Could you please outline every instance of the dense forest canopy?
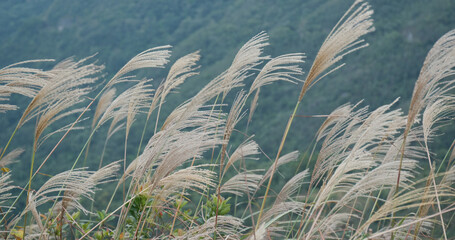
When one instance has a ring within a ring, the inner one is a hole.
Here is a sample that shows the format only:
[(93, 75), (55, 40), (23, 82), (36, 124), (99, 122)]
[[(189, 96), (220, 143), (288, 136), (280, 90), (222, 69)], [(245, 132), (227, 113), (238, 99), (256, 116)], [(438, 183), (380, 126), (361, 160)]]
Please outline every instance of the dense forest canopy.
[[(201, 50), (201, 75), (181, 88), (177, 102), (192, 96), (197, 90), (229, 65), (237, 49), (251, 37), (264, 30), (270, 35), (270, 45), (265, 52), (273, 57), (288, 52), (303, 52), (307, 54), (307, 62), (311, 62), (323, 40), (332, 26), (343, 13), (338, 10), (348, 8), (350, 1), (288, 1), (284, 4), (273, 1), (179, 1), (64, 1), (36, 0), (31, 1), (1, 1), (0, 6), (0, 65), (4, 66), (20, 61), (34, 59), (55, 59), (59, 61), (72, 56), (78, 59), (95, 54), (100, 63), (105, 64), (107, 74), (113, 74), (131, 57), (147, 48), (168, 44), (173, 46), (172, 58), (176, 59), (192, 51)], [(364, 99), (364, 103), (373, 107), (388, 103), (401, 95), (400, 106), (407, 106), (416, 79), (426, 53), (437, 38), (455, 26), (455, 2), (448, 0), (426, 1), (370, 1), (373, 7), (376, 31), (366, 37), (370, 47), (348, 58), (344, 69), (331, 76), (332, 80), (323, 83), (311, 92), (301, 111), (302, 115), (326, 114), (341, 104)], [(283, 119), (291, 110), (297, 88), (287, 84), (276, 85), (279, 91), (274, 88), (266, 89), (260, 94), (264, 96), (258, 107), (258, 112), (266, 114), (267, 121), (251, 127), (255, 129), (274, 127), (279, 133), (284, 126)], [(289, 145), (293, 148), (301, 148), (300, 142), (308, 143), (314, 133), (310, 130), (319, 124), (320, 120), (306, 119), (296, 122), (295, 129), (303, 135), (301, 141)], [(279, 140), (272, 136), (258, 136), (262, 145), (271, 154), (276, 150), (270, 149)], [(153, 76), (157, 85), (164, 75)], [(14, 122), (14, 113), (9, 113), (8, 119)], [(307, 72), (309, 67), (307, 63), (304, 68)]]
[[(4, 66), (21, 61), (35, 59), (54, 59), (58, 61), (71, 57), (79, 59), (96, 54), (99, 63), (106, 66), (107, 75), (111, 76), (131, 57), (148, 48), (168, 44), (173, 46), (171, 60), (197, 50), (201, 50), (200, 75), (190, 79), (168, 100), (175, 105), (194, 95), (202, 86), (229, 66), (236, 52), (243, 43), (261, 31), (266, 31), (270, 37), (270, 46), (264, 49), (267, 55), (276, 56), (290, 52), (304, 52), (308, 58), (302, 67), (306, 73), (322, 41), (343, 13), (339, 9), (345, 9), (350, 5), (350, 1), (288, 1), (284, 4), (273, 1), (119, 1), (113, 2), (108, 0), (88, 1), (33, 0), (29, 1), (0, 1), (0, 65)], [(347, 57), (346, 66), (308, 93), (308, 98), (303, 102), (298, 114), (302, 116), (295, 121), (293, 128), (296, 135), (286, 146), (286, 151), (297, 150), (305, 151), (322, 119), (317, 117), (309, 118), (304, 116), (325, 115), (340, 105), (348, 102), (355, 103), (362, 100), (373, 108), (388, 103), (401, 96), (398, 106), (408, 106), (414, 84), (426, 54), (437, 38), (455, 26), (455, 2), (448, 0), (426, 1), (370, 1), (374, 9), (375, 32), (365, 37), (370, 47)], [(277, 83), (272, 87), (263, 89), (255, 118), (267, 120), (255, 121), (250, 128), (256, 135), (258, 142), (267, 154), (273, 155), (288, 116), (291, 112), (299, 88), (287, 83)], [(1, 117), (0, 124), (12, 127), (19, 117), (20, 111), (13, 111)], [(55, 158), (66, 159), (65, 152), (77, 152), (81, 147), (73, 142), (60, 151)], [(155, 87), (165, 76), (165, 70), (151, 73)], [(31, 145), (31, 139), (17, 139), (12, 143), (17, 146)], [(10, 137), (7, 130), (0, 137), (3, 143)], [(446, 148), (452, 139), (447, 139), (441, 147)], [(131, 130), (140, 134), (141, 126)], [(31, 129), (34, 124), (30, 124), (23, 129)], [(100, 149), (101, 144), (92, 148)], [(71, 136), (77, 140), (79, 136)], [(118, 144), (123, 140), (120, 136)], [(271, 130), (266, 132), (259, 129)]]

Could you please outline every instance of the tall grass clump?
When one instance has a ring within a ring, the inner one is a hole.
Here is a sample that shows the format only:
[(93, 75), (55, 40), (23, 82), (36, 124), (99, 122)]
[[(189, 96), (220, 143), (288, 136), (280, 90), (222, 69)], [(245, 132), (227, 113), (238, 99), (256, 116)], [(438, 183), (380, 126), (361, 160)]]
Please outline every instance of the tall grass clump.
[[(360, 103), (342, 105), (327, 115), (304, 159), (298, 151), (284, 152), (286, 140), (293, 137), (292, 125), (300, 105), (305, 103), (305, 94), (317, 83), (342, 67), (345, 56), (368, 46), (362, 38), (374, 30), (370, 4), (357, 0), (347, 11), (324, 40), (308, 72), (304, 73), (305, 54), (291, 53), (278, 56), (264, 56), (264, 49), (269, 45), (267, 33), (261, 32), (242, 46), (227, 69), (208, 83), (196, 94), (167, 113), (166, 98), (187, 80), (198, 76), (200, 53), (194, 52), (182, 57), (168, 67), (171, 46), (155, 47), (138, 54), (109, 79), (102, 74), (103, 66), (96, 64), (93, 56), (79, 61), (67, 59), (48, 69), (32, 68), (38, 63), (52, 60), (35, 60), (18, 63), (0, 69), (0, 113), (18, 111), (18, 106), (8, 98), (14, 93), (31, 99), (19, 118), (15, 129), (4, 129), (3, 134), (10, 134), (9, 141), (2, 144), (0, 160), (0, 236), (6, 239), (318, 239), (407, 239), (454, 238), (455, 173), (453, 143), (442, 160), (432, 153), (431, 142), (441, 135), (439, 129), (452, 123), (455, 112), (455, 29), (442, 36), (428, 53), (415, 86), (409, 108), (406, 112), (396, 107), (398, 100), (372, 110)], [(274, 156), (267, 169), (251, 168), (267, 158), (248, 129), (260, 99), (260, 89), (279, 81), (300, 85), (301, 89)], [(52, 176), (48, 174), (43, 182), (37, 181), (37, 176), (62, 142), (73, 130), (86, 128), (85, 142), (80, 152), (74, 153), (70, 168)], [(24, 186), (16, 186), (10, 177), (18, 171), (14, 166), (23, 151), (31, 154), (29, 176)], [(9, 148), (19, 129), (35, 121), (32, 146), (14, 149)], [(157, 82), (151, 78), (139, 79), (133, 74), (140, 69), (166, 67), (170, 69), (163, 81)], [(280, 167), (294, 163), (300, 166), (292, 177), (276, 184)], [(110, 137), (121, 134), (124, 142), (120, 144), (123, 154), (112, 160), (104, 157), (120, 143), (109, 145)], [(89, 146), (99, 141), (104, 144), (96, 158), (91, 157)], [(142, 134), (130, 134), (143, 115)], [(96, 191), (104, 188), (111, 190), (100, 191), (104, 198), (95, 198)], [(46, 140), (46, 147), (52, 140), (50, 151), (40, 148)], [(85, 167), (95, 161), (96, 169)], [(133, 148), (134, 155), (126, 154)]]

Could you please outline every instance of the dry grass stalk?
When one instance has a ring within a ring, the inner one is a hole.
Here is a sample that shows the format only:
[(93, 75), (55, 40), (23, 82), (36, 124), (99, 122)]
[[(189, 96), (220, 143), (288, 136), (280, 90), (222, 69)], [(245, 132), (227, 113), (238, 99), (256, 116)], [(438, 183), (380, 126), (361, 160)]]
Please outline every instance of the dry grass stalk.
[(102, 94), (101, 96), (96, 107), (92, 122), (92, 129), (94, 128), (99, 119), (102, 115), (107, 109), (111, 104), (116, 94), (116, 90), (117, 89), (113, 88)]
[(148, 49), (140, 53), (134, 57), (123, 66), (109, 81), (105, 87), (111, 87), (111, 86), (129, 79), (126, 75), (131, 72), (137, 70), (147, 68), (162, 68), (168, 63), (170, 55), (171, 50), (167, 50), (172, 46), (167, 45), (158, 47)]
[[(296, 160), (298, 159), (299, 153), (298, 151), (295, 151), (284, 155), (278, 159), (276, 168), (280, 167), (280, 166)], [(259, 183), (259, 185), (261, 185), (271, 176), (273, 169), (274, 166), (272, 165), (266, 172), (263, 177)]]
[(230, 67), (221, 75), (222, 81), (219, 83), (222, 84), (225, 89), (223, 92), (223, 96), (226, 96), (229, 91), (234, 88), (243, 86), (243, 82), (246, 78), (250, 76), (249, 72), (259, 65), (265, 60), (271, 59), (269, 56), (261, 56), (265, 46), (269, 45), (268, 41), (268, 37), (265, 32), (261, 32), (255, 36), (242, 46), (236, 55)]
[(329, 34), (323, 43), (306, 78), (299, 97), (299, 103), (303, 98), (304, 94), (316, 83), (321, 79), (344, 65), (333, 66), (343, 59), (343, 57), (355, 51), (368, 46), (361, 38), (374, 30), (372, 16), (373, 12), (370, 8), (369, 4), (361, 0), (357, 0), (346, 12)]
[(173, 203), (182, 197), (177, 192), (181, 192), (186, 195), (186, 191), (181, 190), (190, 190), (194, 192), (200, 192), (201, 194), (210, 188), (215, 187), (214, 178), (216, 174), (214, 172), (201, 168), (206, 166), (194, 166), (179, 170), (163, 178), (155, 186), (152, 181), (142, 185), (143, 188), (149, 189), (147, 195), (154, 200), (153, 205), (154, 208), (162, 209), (164, 208), (163, 204), (169, 204), (171, 208)]
[[(199, 51), (195, 52), (187, 55), (179, 59), (172, 65), (166, 78), (159, 86), (157, 90), (156, 97), (154, 97), (147, 116), (147, 120), (150, 116), (150, 115), (155, 108), (157, 103), (159, 107), (156, 119), (155, 128), (154, 132), (156, 133), (158, 127), (158, 123), (162, 105), (165, 101), (166, 96), (173, 90), (183, 83), (186, 79), (199, 73), (194, 71), (199, 68), (196, 65), (200, 58)], [(159, 105), (158, 103), (159, 98)]]
[(204, 224), (193, 228), (189, 230), (186, 234), (182, 236), (176, 237), (176, 239), (189, 239), (193, 240), (204, 239), (211, 239), (214, 234), (218, 238), (229, 240), (235, 239), (239, 239), (240, 235), (243, 231), (239, 231), (238, 229), (241, 229), (243, 223), (241, 219), (230, 216), (218, 216), (218, 217), (215, 229), (215, 217), (210, 218), (206, 220)]
[(252, 141), (246, 141), (237, 147), (237, 149), (233, 152), (229, 158), (228, 162), (227, 162), (223, 172), (223, 176), (227, 171), (230, 167), (232, 165), (236, 162), (242, 159), (246, 159), (247, 158), (252, 160), (256, 160), (259, 158), (250, 157), (248, 156), (255, 155), (261, 154), (260, 153), (258, 149), (259, 147), (257, 143), (251, 140)]
[(151, 94), (153, 90), (149, 88), (148, 81), (142, 81), (131, 87), (120, 94), (106, 107), (104, 112), (99, 119), (96, 125), (96, 129), (111, 119), (113, 120), (110, 126), (109, 131), (110, 133), (114, 129), (121, 120), (126, 118), (130, 115), (130, 124), (132, 124), (132, 117), (141, 109), (148, 107), (149, 100), (151, 99)]
[(244, 172), (236, 175), (232, 177), (223, 184), (220, 188), (220, 193), (229, 193), (242, 197), (244, 193), (252, 193), (256, 191), (259, 186), (258, 185), (259, 181), (262, 179), (262, 175), (248, 172)]
[(455, 74), (454, 68), (455, 66), (455, 30), (452, 30), (444, 35), (437, 41), (429, 52), (425, 60), (414, 88), (412, 99), (410, 104), (406, 131), (409, 131), (417, 116), (425, 106), (435, 101), (453, 89), (455, 82), (454, 80), (446, 80)]
[(335, 67), (332, 67), (346, 55), (369, 45), (363, 44), (363, 40), (358, 40), (364, 35), (370, 32), (374, 31), (373, 22), (371, 16), (373, 12), (368, 4), (360, 0), (357, 0), (344, 15), (332, 30), (322, 45), (305, 80), (297, 102), (293, 112), (288, 121), (280, 144), (277, 153), (271, 174), (258, 217), (259, 221), (262, 215), (276, 167), (292, 123), (300, 103), (308, 90), (317, 82), (329, 74), (343, 66), (343, 64)]
[[(0, 101), (8, 101), (10, 94), (19, 94), (28, 97), (33, 98), (43, 86), (47, 84), (49, 76), (45, 71), (38, 69), (21, 66), (29, 63), (44, 62), (54, 61), (52, 60), (45, 59), (41, 60), (33, 60), (21, 62), (11, 65), (5, 67), (0, 70)], [(10, 110), (18, 109), (16, 105), (2, 103), (0, 106), (0, 113)]]
[[(234, 130), (244, 115), (243, 109), (248, 97), (256, 91), (251, 104), (249, 123), (257, 105), (260, 88), (275, 81), (298, 82), (302, 71), (299, 66), (303, 61), (303, 54), (288, 54), (276, 57), (267, 62), (254, 80), (248, 92), (240, 90), (227, 116), (221, 111), (226, 96), (233, 88), (244, 86), (244, 80), (252, 76), (258, 66), (271, 58), (261, 55), (269, 37), (263, 32), (254, 37), (241, 48), (229, 68), (204, 87), (199, 93), (176, 108), (166, 119), (161, 129), (157, 128), (142, 153), (125, 170), (119, 184), (131, 177), (129, 193), (122, 206), (107, 215), (111, 216), (122, 210), (113, 233), (115, 238), (124, 233), (130, 203), (139, 195), (145, 195), (149, 204), (143, 209), (134, 234), (124, 236), (137, 237), (138, 230), (152, 224), (159, 211), (173, 212), (175, 203), (194, 192), (205, 195), (216, 190), (219, 200), (230, 194), (240, 197), (247, 193), (250, 216), (243, 219), (217, 214), (208, 220), (202, 210), (196, 209), (194, 219), (179, 219), (177, 226), (181, 224), (185, 229), (177, 234), (164, 228), (164, 233), (154, 237), (163, 238), (172, 236), (183, 239), (240, 238), (259, 239), (282, 238), (317, 239), (364, 238), (423, 238), (438, 224), (445, 230), (443, 214), (454, 210), (451, 201), (454, 197), (455, 166), (444, 173), (435, 172), (430, 157), (429, 143), (442, 123), (453, 114), (454, 98), (450, 95), (455, 83), (450, 77), (455, 73), (455, 31), (451, 31), (438, 41), (428, 55), (416, 85), (408, 116), (404, 115), (400, 109), (391, 110), (396, 101), (369, 112), (367, 107), (359, 108), (359, 104), (342, 106), (330, 114), (317, 133), (315, 151), (320, 147), (308, 190), (303, 188), (308, 173), (308, 169), (297, 174), (284, 184), (271, 205), (264, 209), (272, 178), (279, 167), (298, 158), (298, 151), (280, 156), (293, 119), (304, 94), (318, 81), (342, 66), (339, 62), (348, 54), (366, 46), (360, 38), (373, 30), (370, 7), (367, 3), (357, 0), (337, 24), (322, 45), (304, 83), (294, 112), (290, 118), (273, 164), (263, 176), (246, 169), (221, 184), (225, 175), (240, 160), (256, 160), (260, 147), (249, 137), (234, 151), (225, 163)], [(90, 89), (102, 67), (87, 63), (87, 58), (78, 62), (68, 59), (56, 65), (52, 70), (46, 71), (10, 66), (0, 70), (0, 99), (6, 99), (9, 94), (21, 94), (33, 98), (20, 121), (18, 127), (33, 117), (38, 117), (35, 134), (36, 145), (48, 138), (42, 135), (48, 126), (79, 110), (73, 108)], [(167, 95), (190, 77), (196, 75), (196, 63), (200, 57), (196, 51), (183, 57), (172, 66), (166, 79), (158, 87), (152, 99), (149, 81), (142, 81), (114, 98), (116, 90), (112, 89), (101, 96), (92, 123), (93, 130), (112, 119), (106, 141), (125, 124), (127, 137), (137, 115), (148, 109), (147, 119), (157, 106), (161, 107)], [(29, 237), (47, 237), (49, 223), (43, 225), (38, 209), (51, 200), (57, 202), (47, 217), (64, 221), (64, 213), (77, 209), (89, 214), (80, 201), (82, 197), (92, 200), (97, 184), (112, 180), (110, 176), (119, 169), (119, 163), (113, 163), (96, 172), (78, 169), (61, 173), (51, 178), (38, 191), (29, 193), (27, 208), (10, 224), (16, 224), (25, 213), (31, 211), (36, 223), (28, 226)], [(169, 57), (168, 45), (144, 51), (129, 61), (108, 83), (108, 88), (122, 81), (134, 81), (131, 72), (143, 68), (164, 67)], [(219, 176), (212, 170), (216, 165), (201, 164), (205, 152), (212, 150), (214, 156), (219, 146)], [(427, 179), (417, 180), (413, 177), (418, 170), (418, 161), (425, 158), (430, 162), (430, 174)], [(11, 188), (8, 173), (0, 177), (0, 202), (9, 198)], [(253, 212), (256, 192), (268, 178), (269, 182), (259, 212)], [(252, 233), (247, 233), (242, 221), (259, 215)], [(1, 159), (0, 166), (6, 165), (19, 153), (14, 151)], [(12, 104), (0, 105), (0, 111), (15, 108)], [(207, 102), (222, 95), (222, 104)], [(181, 210), (179, 205), (173, 218), (175, 223)], [(104, 219), (88, 232), (83, 232), (84, 236), (103, 223)], [(439, 206), (436, 214), (431, 213), (435, 205)], [(202, 222), (194, 221), (199, 216)]]
[(259, 87), (256, 91), (256, 92), (252, 101), (251, 102), (250, 106), (250, 110), (248, 118), (248, 125), (251, 121), (253, 116), (256, 109), (258, 105), (259, 93), (260, 93), (260, 89)]
[[(0, 160), (0, 168), (4, 168), (8, 166), (10, 164), (17, 162), (17, 158), (25, 151), (23, 148), (17, 148), (7, 154), (2, 158)], [(1, 148), (0, 151), (1, 153)]]
[[(114, 162), (96, 171), (87, 171), (83, 169), (78, 169), (66, 171), (58, 174), (54, 176), (43, 184), (29, 200), (34, 202), (36, 207), (38, 207), (45, 203), (50, 201), (61, 200), (54, 210), (58, 212), (63, 208), (68, 209), (75, 208), (84, 212), (85, 213), (90, 213), (79, 202), (79, 197), (84, 197), (91, 200), (97, 185), (112, 181), (115, 173), (120, 167), (118, 163)], [(63, 196), (58, 195), (60, 192), (64, 192)]]
[(174, 63), (170, 69), (167, 77), (163, 85), (163, 90), (160, 95), (161, 99), (161, 103), (163, 103), (165, 98), (172, 90), (177, 88), (180, 85), (188, 78), (199, 73), (194, 71), (199, 68), (196, 65), (200, 58), (199, 51), (195, 52), (187, 55), (179, 59)]
[(90, 88), (85, 86), (95, 83), (94, 82), (99, 78), (95, 76), (105, 67), (101, 66), (98, 66), (92, 63), (86, 63), (91, 57), (75, 62), (71, 59), (68, 59), (58, 64), (51, 70), (47, 73), (50, 77), (48, 81), (35, 96), (25, 110), (19, 122), (19, 126), (21, 126), (26, 122), (36, 115), (40, 115), (48, 107), (62, 101), (67, 98), (78, 99), (76, 103), (80, 101), (79, 99), (90, 91)]
[(293, 53), (291, 54), (287, 54), (276, 57), (267, 62), (259, 73), (256, 77), (251, 86), (248, 95), (262, 87), (277, 81), (283, 81), (293, 83), (295, 84), (301, 81), (297, 77), (303, 74), (302, 69), (298, 66), (304, 62), (304, 54), (300, 53)]
[(221, 177), (224, 167), (226, 152), (227, 148), (227, 144), (229, 141), (233, 131), (238, 122), (243, 118), (245, 114), (243, 113), (242, 115), (242, 110), (247, 98), (244, 91), (242, 90), (241, 90), (236, 97), (236, 98), (233, 103), (230, 111), (227, 118), (223, 137), (224, 143), (222, 146), (221, 152), (220, 165), (220, 180), (221, 182)]
[[(11, 174), (9, 173), (5, 173), (7, 174), (2, 174), (0, 177), (0, 207), (3, 208), (5, 207), (8, 208), (7, 206), (3, 206), (4, 201), (11, 198), (12, 194), (11, 195), (10, 191), (15, 188), (12, 184), (12, 181), (10, 180)], [(1, 213), (0, 216), (4, 214), (2, 213)]]

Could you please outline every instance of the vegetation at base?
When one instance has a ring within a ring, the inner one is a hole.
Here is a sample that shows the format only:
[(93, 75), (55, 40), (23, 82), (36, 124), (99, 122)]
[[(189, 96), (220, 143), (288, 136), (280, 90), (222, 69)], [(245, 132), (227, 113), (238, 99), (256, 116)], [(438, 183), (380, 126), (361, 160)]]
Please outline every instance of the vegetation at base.
[[(403, 239), (450, 238), (454, 236), (454, 190), (455, 172), (453, 146), (438, 144), (450, 138), (441, 134), (441, 129), (453, 129), (455, 72), (455, 30), (449, 31), (435, 42), (427, 54), (408, 101), (392, 100), (386, 104), (373, 105), (371, 111), (364, 102), (343, 105), (320, 117), (322, 121), (312, 137), (298, 128), (307, 121), (306, 114), (317, 89), (327, 87), (328, 93), (337, 87), (334, 71), (366, 72), (369, 65), (345, 66), (345, 58), (358, 50), (360, 58), (375, 34), (370, 4), (363, 1), (355, 1), (334, 27), (318, 33), (326, 36), (311, 44), (319, 43), (318, 51), (310, 52), (311, 58), (300, 52), (282, 53), (273, 47), (273, 38), (261, 31), (234, 52), (226, 52), (230, 48), (214, 49), (207, 59), (225, 53), (229, 63), (226, 69), (220, 70), (225, 60), (212, 65), (213, 72), (204, 73), (204, 49), (186, 52), (174, 60), (171, 53), (182, 51), (179, 46), (162, 45), (141, 52), (109, 74), (93, 55), (82, 59), (70, 58), (59, 61), (43, 59), (20, 62), (0, 69), (0, 110), (6, 134), (0, 157), (1, 237), (15, 239), (71, 239), (76, 238), (113, 239), (268, 239), (273, 238), (306, 239)], [(266, 109), (273, 106), (289, 111), (276, 119), (264, 118)], [(301, 135), (312, 140), (303, 151), (292, 151)], [(185, 92), (189, 85), (183, 83), (202, 78), (200, 91)], [(21, 169), (13, 164), (25, 150), (31, 161), (20, 160)], [(70, 26), (73, 20), (59, 22), (58, 32)], [(300, 90), (294, 96), (282, 92), (296, 87)], [(312, 14), (336, 6), (332, 1)], [(266, 141), (264, 151), (260, 140), (266, 137), (279, 140)], [(264, 127), (279, 119), (281, 127)], [(177, 29), (181, 25), (170, 22), (163, 26)], [(23, 148), (15, 148), (19, 138), (25, 143)], [(202, 16), (205, 8), (183, 8), (198, 11)], [(171, 94), (178, 88), (181, 93), (180, 99)], [(47, 9), (58, 7), (61, 2), (55, 1)], [(11, 181), (11, 176), (19, 176), (23, 181)], [(282, 89), (273, 88), (278, 84), (288, 84)], [(406, 34), (407, 39), (412, 41), (413, 35)], [(382, 71), (379, 66), (370, 71)]]

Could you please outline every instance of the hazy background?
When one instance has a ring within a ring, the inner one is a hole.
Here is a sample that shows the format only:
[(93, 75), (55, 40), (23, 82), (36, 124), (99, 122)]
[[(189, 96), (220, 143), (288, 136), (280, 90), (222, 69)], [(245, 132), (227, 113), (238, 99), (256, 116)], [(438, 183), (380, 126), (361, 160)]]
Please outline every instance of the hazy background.
[[(262, 0), (235, 0), (231, 1), (193, 0), (180, 1), (174, 0), (137, 1), (91, 0), (70, 1), (58, 0), (2, 0), (0, 4), (0, 67), (20, 61), (33, 59), (52, 58), (59, 61), (72, 56), (79, 59), (95, 54), (99, 64), (105, 64), (107, 77), (111, 76), (136, 54), (148, 48), (169, 44), (173, 46), (172, 60), (197, 50), (201, 50), (200, 75), (189, 79), (180, 89), (178, 94), (174, 94), (168, 99), (169, 107), (174, 106), (195, 94), (202, 86), (229, 66), (239, 48), (252, 37), (263, 30), (270, 35), (270, 45), (266, 49), (266, 54), (273, 56), (294, 52), (305, 52), (308, 58), (302, 68), (308, 71), (322, 41), (353, 1), (337, 0), (326, 1), (314, 0), (286, 0), (282, 1)], [(407, 109), (414, 85), (427, 52), (438, 38), (455, 27), (455, 0), (374, 0), (370, 2), (373, 8), (376, 31), (366, 37), (369, 47), (347, 57), (347, 65), (315, 86), (305, 97), (299, 111), (298, 115), (328, 114), (338, 106), (348, 102), (354, 103), (364, 99), (363, 104), (375, 108), (401, 97), (398, 106)], [(255, 139), (268, 155), (274, 156), (288, 118), (298, 97), (300, 86), (279, 83), (262, 89), (257, 110), (248, 133), (256, 135)], [(42, 172), (51, 174), (69, 169), (87, 136), (89, 129), (70, 134)], [(313, 138), (321, 119), (298, 117), (294, 123), (284, 152), (295, 150), (305, 151)], [(4, 146), (22, 113), (18, 110), (0, 115), (1, 132), (0, 146)], [(20, 162), (11, 166), (15, 180), (22, 185), (28, 177), (30, 151), (26, 151)], [(109, 144), (106, 162), (122, 159), (124, 133), (118, 133)], [(12, 145), (31, 149), (33, 138), (31, 133), (34, 124), (33, 120), (21, 129)], [(90, 166), (97, 166), (99, 155), (105, 136), (105, 129), (101, 129), (95, 136), (88, 160)], [(145, 119), (139, 118), (131, 130), (129, 160), (134, 158)], [(55, 138), (49, 140), (38, 152), (37, 159), (38, 165), (56, 142)], [(139, 72), (140, 76), (154, 77), (156, 87), (165, 76), (165, 71)], [(453, 134), (436, 143), (442, 149), (447, 149), (452, 140)], [(13, 100), (19, 102), (23, 109), (28, 103), (29, 99), (13, 95)], [(151, 131), (147, 131), (147, 137), (151, 137)], [(168, 107), (163, 112), (170, 112)]]

